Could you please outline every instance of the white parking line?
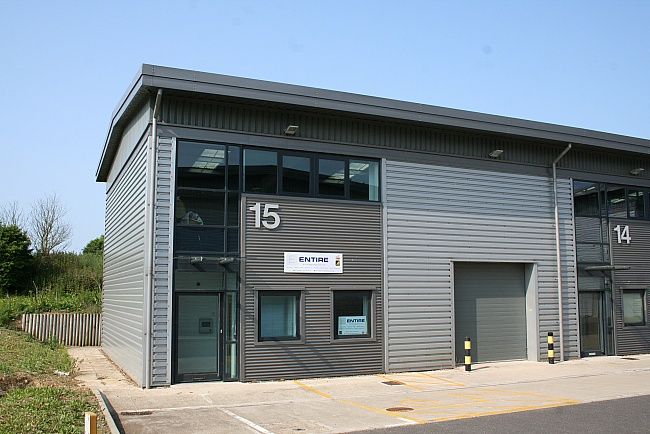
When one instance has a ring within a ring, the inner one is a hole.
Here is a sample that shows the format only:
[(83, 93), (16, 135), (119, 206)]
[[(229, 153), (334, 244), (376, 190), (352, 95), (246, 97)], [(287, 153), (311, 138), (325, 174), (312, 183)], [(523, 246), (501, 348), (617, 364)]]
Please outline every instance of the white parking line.
[(274, 434), (274, 433), (258, 425), (253, 422), (238, 415), (224, 408), (218, 408), (218, 410), (232, 417), (258, 432), (264, 434)]

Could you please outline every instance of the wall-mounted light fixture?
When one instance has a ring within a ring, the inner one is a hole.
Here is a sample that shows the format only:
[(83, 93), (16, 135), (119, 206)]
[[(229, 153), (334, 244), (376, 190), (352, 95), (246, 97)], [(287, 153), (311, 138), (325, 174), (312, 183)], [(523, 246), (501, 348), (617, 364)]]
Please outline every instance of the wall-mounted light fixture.
[(642, 175), (645, 170), (644, 168), (637, 168), (630, 170), (629, 174), (636, 176)]
[(298, 132), (299, 128), (299, 126), (295, 125), (288, 125), (284, 131), (284, 134), (289, 136), (293, 136)]
[(500, 149), (495, 149), (488, 154), (490, 158), (494, 158), (494, 159), (498, 158), (502, 155), (504, 151)]

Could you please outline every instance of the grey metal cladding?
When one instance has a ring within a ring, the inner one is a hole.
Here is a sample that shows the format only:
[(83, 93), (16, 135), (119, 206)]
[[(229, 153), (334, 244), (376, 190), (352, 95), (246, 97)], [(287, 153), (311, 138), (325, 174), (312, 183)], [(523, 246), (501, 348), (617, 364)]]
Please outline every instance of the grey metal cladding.
[[(489, 161), (495, 166), (501, 163), (514, 163), (547, 168), (563, 148), (564, 144), (554, 144), (547, 141), (501, 136), (484, 132), (473, 132), (446, 129), (421, 123), (399, 123), (393, 120), (352, 117), (328, 113), (218, 101), (195, 98), (182, 98), (168, 95), (162, 102), (161, 117), (165, 124), (214, 129), (222, 131), (233, 131), (279, 137), (284, 141), (288, 140), (283, 132), (288, 124), (300, 125), (299, 138), (331, 144), (335, 143), (386, 151), (393, 150), (404, 151), (405, 162), (419, 154), (431, 154), (461, 157), (467, 162), (467, 158)], [(630, 169), (643, 164), (650, 165), (650, 157), (608, 152), (576, 147), (559, 163), (561, 169), (583, 172), (593, 172), (628, 177)], [(498, 162), (488, 158), (488, 154), (495, 149), (505, 150)], [(386, 158), (395, 160), (400, 158), (392, 155)]]
[[(620, 355), (646, 353), (650, 351), (650, 322), (647, 315), (650, 311), (650, 222), (646, 221), (615, 219), (610, 219), (613, 264), (617, 266), (629, 266), (630, 270), (617, 270), (613, 271), (616, 333), (616, 352)], [(623, 322), (622, 301), (622, 293), (623, 289), (646, 289), (646, 326), (625, 326)], [(618, 225), (629, 226), (631, 240), (630, 244), (617, 242), (617, 235), (612, 229)]]
[(147, 104), (143, 104), (141, 108), (134, 114), (129, 123), (125, 127), (121, 139), (120, 144), (117, 150), (107, 177), (107, 187), (108, 189), (120, 173), (130, 155), (131, 155), (145, 133), (151, 119), (151, 110)]
[(143, 138), (127, 161), (124, 168), (108, 190), (106, 200), (103, 307), (102, 346), (111, 359), (116, 363), (139, 384), (143, 384), (143, 342), (144, 248), (146, 193), (146, 138)]
[[(246, 381), (254, 380), (377, 373), (383, 370), (382, 265), (381, 208), (380, 204), (291, 198), (272, 196), (246, 196), (244, 210), (245, 230), (243, 252), (245, 264), (242, 345), (244, 360), (242, 379)], [(255, 291), (273, 288), (305, 290), (304, 342), (256, 343)], [(374, 338), (367, 340), (332, 340), (331, 291), (336, 288), (373, 290), (376, 299), (373, 325)], [(343, 274), (296, 274), (283, 272), (284, 254), (288, 251), (343, 253)], [(278, 204), (281, 226), (274, 230), (254, 228), (254, 214), (247, 208), (256, 202)]]
[(156, 154), (155, 207), (154, 236), (154, 269), (152, 323), (152, 385), (157, 386), (171, 384), (171, 300), (171, 282), (170, 275), (173, 261), (170, 255), (172, 239), (173, 200), (175, 163), (174, 139), (166, 137), (159, 137)]
[[(545, 336), (548, 331), (558, 332), (557, 284), (552, 180), (548, 178), (391, 161), (387, 161), (385, 179), (386, 196), (387, 234), (388, 371), (433, 369), (453, 366), (452, 278), (451, 261), (480, 261), (537, 262), (539, 357), (545, 350)], [(565, 345), (566, 357), (579, 357), (576, 277), (574, 258), (574, 234), (571, 181), (559, 179), (559, 191)]]

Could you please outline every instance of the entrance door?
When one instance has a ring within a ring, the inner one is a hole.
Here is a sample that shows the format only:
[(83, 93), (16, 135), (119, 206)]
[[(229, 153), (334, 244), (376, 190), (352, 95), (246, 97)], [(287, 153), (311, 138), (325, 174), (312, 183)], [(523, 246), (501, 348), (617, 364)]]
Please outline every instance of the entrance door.
[(581, 356), (589, 356), (602, 355), (605, 353), (604, 324), (603, 312), (604, 308), (604, 303), (603, 292), (579, 292), (579, 318), (581, 346)]
[(202, 294), (185, 293), (177, 295), (176, 303), (177, 309), (176, 346), (176, 382), (217, 380), (222, 378), (222, 344), (223, 340), (222, 313), (222, 293)]

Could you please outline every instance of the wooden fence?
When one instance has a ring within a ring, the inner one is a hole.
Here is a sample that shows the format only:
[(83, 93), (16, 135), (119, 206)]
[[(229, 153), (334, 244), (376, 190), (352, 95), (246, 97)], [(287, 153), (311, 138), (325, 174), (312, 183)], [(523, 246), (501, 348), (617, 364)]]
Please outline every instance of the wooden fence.
[(26, 314), (22, 315), (21, 323), (23, 331), (27, 332), (36, 339), (46, 342), (55, 339), (61, 344), (69, 346), (99, 346), (101, 342), (101, 314), (65, 313), (43, 313), (41, 314)]

